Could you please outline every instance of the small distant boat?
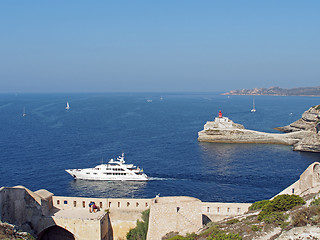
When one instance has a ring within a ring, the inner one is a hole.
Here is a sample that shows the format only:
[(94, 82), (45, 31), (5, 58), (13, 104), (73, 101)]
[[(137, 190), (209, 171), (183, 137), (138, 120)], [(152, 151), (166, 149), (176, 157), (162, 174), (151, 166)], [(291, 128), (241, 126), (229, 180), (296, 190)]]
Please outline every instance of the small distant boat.
[(70, 106), (68, 101), (67, 101), (65, 109), (68, 110), (70, 109)]
[(147, 102), (152, 102), (152, 100), (150, 99), (148, 99)]
[(251, 112), (256, 112), (254, 99), (253, 97), (253, 109), (252, 107)]
[(161, 102), (163, 99), (162, 95), (160, 98)]
[(24, 107), (22, 116), (25, 117), (27, 115), (25, 111), (25, 107)]

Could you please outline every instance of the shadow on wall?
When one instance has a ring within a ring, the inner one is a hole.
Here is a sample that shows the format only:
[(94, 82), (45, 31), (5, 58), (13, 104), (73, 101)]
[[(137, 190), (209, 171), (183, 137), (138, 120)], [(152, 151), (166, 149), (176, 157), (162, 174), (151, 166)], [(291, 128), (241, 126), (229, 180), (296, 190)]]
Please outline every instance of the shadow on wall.
[(109, 230), (103, 234), (101, 239), (104, 240), (114, 239), (113, 234), (113, 229), (111, 224), (111, 220), (110, 218), (109, 211), (106, 216), (107, 220), (107, 226), (105, 227), (106, 226), (101, 226), (101, 228), (105, 228)]
[(204, 226), (208, 224), (210, 222), (212, 222), (210, 218), (207, 216), (203, 214), (202, 215), (202, 223)]
[(38, 236), (37, 240), (75, 240), (73, 234), (65, 229), (58, 226), (52, 226), (42, 231)]

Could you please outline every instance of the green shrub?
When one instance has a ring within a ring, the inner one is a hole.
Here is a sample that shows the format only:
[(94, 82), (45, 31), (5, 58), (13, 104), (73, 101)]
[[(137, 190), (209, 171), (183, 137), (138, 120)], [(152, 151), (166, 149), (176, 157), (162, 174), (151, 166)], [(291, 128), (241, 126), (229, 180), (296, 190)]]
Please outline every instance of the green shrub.
[(320, 222), (320, 206), (316, 205), (310, 205), (310, 207), (309, 208), (305, 208), (307, 207), (301, 209), (294, 214), (292, 218), (292, 225), (297, 227), (302, 226), (304, 226), (308, 224), (314, 225), (318, 225)]
[(262, 207), (266, 205), (266, 204), (270, 202), (270, 200), (260, 200), (262, 201), (258, 201), (252, 204), (249, 208), (249, 210), (257, 210), (262, 209)]
[(300, 196), (296, 195), (283, 194), (285, 195), (280, 195), (276, 197), (268, 203), (263, 206), (261, 211), (259, 215), (264, 215), (273, 212), (280, 212), (289, 210), (296, 206), (305, 204), (305, 202)]
[[(169, 240), (195, 240), (197, 239), (197, 235), (194, 233), (189, 234), (187, 233), (186, 237), (180, 236), (182, 235), (177, 235), (168, 239)], [(168, 238), (162, 238), (163, 240)]]
[(188, 232), (186, 236), (184, 239), (187, 240), (195, 240), (197, 236), (195, 233), (188, 234)]
[(262, 215), (260, 219), (260, 215), (258, 218), (260, 221), (264, 221), (266, 223), (271, 223), (280, 224), (287, 219), (287, 216), (282, 213), (284, 212), (272, 212), (265, 215)]
[(207, 238), (207, 240), (242, 240), (242, 238), (238, 235), (240, 234), (234, 234), (230, 233), (228, 234), (221, 230), (216, 226), (212, 229), (212, 230), (211, 234)]
[(306, 208), (304, 209), (303, 209), (295, 213), (292, 217), (292, 225), (296, 227), (306, 226), (308, 223), (308, 209)]
[(211, 235), (206, 239), (211, 240), (242, 240), (242, 237), (238, 234), (234, 234), (230, 233), (228, 234), (221, 231), (222, 232), (215, 233)]
[(231, 219), (227, 221), (226, 224), (230, 225), (233, 224), (237, 223), (240, 221), (237, 219)]
[(251, 227), (252, 231), (261, 231), (262, 229), (263, 228), (257, 225), (254, 225)]
[(295, 195), (283, 194), (285, 195), (280, 195), (276, 197), (272, 200), (271, 199), (270, 204), (268, 204), (265, 206), (271, 209), (269, 210), (276, 211), (286, 211), (296, 206), (305, 204), (305, 202), (300, 196), (296, 195)]
[(284, 221), (287, 217), (282, 213), (296, 206), (300, 205), (305, 204), (305, 202), (300, 196), (296, 195), (292, 195), (284, 194), (285, 195), (280, 195), (276, 197), (272, 200), (267, 203), (263, 206), (261, 211), (258, 216), (258, 220), (260, 221), (264, 221), (267, 223), (275, 223), (279, 224)]
[(179, 232), (172, 231), (167, 233), (160, 239), (164, 240), (171, 239), (179, 235)]
[(142, 221), (137, 220), (137, 224), (135, 228), (131, 229), (130, 230), (127, 234), (127, 236), (126, 234), (127, 240), (146, 240), (147, 232), (148, 231), (149, 217), (150, 210), (149, 209), (143, 212), (142, 213)]
[(218, 227), (217, 223), (211, 222), (209, 222), (206, 226), (209, 228), (199, 234), (199, 236), (207, 236), (211, 234), (213, 232), (219, 231), (219, 227)]
[(169, 240), (184, 240), (185, 238), (184, 237), (180, 235), (177, 235), (173, 237), (168, 239)]
[(320, 198), (316, 198), (310, 203), (311, 207), (312, 205), (319, 206), (320, 204)]

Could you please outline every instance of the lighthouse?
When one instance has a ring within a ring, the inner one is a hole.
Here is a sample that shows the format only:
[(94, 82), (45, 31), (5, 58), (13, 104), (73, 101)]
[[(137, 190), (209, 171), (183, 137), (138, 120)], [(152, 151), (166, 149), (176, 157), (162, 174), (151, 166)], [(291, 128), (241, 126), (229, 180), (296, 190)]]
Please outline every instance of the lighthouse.
[(219, 112), (219, 118), (222, 118), (222, 113), (220, 109)]

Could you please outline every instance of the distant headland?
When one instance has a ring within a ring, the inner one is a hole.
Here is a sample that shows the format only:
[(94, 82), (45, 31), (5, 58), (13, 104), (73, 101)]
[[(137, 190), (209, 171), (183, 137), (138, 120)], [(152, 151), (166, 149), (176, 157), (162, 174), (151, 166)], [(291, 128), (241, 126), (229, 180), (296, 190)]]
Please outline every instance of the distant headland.
[(221, 94), (224, 95), (263, 95), (284, 96), (320, 96), (320, 86), (316, 86), (318, 87), (303, 87), (287, 89), (282, 88), (278, 87), (262, 88), (247, 89), (237, 90), (232, 90), (226, 93)]

